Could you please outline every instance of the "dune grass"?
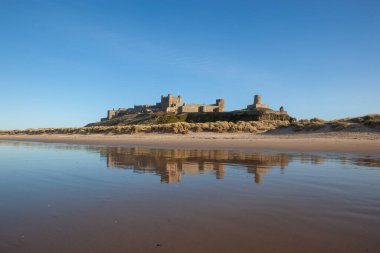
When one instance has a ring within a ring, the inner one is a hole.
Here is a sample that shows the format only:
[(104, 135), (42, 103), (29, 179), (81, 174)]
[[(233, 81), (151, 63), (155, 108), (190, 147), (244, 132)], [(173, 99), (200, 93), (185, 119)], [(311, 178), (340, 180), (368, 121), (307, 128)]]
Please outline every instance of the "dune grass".
[(29, 135), (52, 134), (125, 134), (148, 133), (162, 133), (185, 134), (192, 132), (196, 133), (203, 132), (230, 133), (242, 132), (247, 133), (262, 133), (272, 130), (286, 128), (296, 132), (325, 131), (380, 131), (380, 114), (373, 114), (364, 116), (352, 118), (347, 118), (327, 121), (317, 118), (307, 119), (303, 119), (293, 122), (277, 120), (253, 121), (241, 121), (235, 122), (221, 121), (202, 123), (192, 123), (184, 122), (184, 118), (173, 116), (164, 117), (161, 124), (144, 124), (126, 125), (104, 126), (89, 126), (77, 128), (45, 128), (18, 130), (6, 130), (0, 131), (1, 135), (10, 135), (25, 134)]
[(251, 121), (247, 122), (243, 121), (235, 122), (237, 123), (220, 121), (219, 122), (199, 123), (195, 123), (179, 122), (162, 124), (142, 125), (111, 126), (95, 126), (76, 128), (44, 128), (20, 130), (10, 130), (0, 131), (0, 134), (8, 134), (12, 135), (21, 134), (35, 135), (44, 134), (124, 134), (147, 133), (163, 133), (186, 134), (190, 132), (216, 132), (220, 133), (233, 132), (241, 132), (258, 133), (282, 127), (287, 127), (290, 123), (287, 121)]

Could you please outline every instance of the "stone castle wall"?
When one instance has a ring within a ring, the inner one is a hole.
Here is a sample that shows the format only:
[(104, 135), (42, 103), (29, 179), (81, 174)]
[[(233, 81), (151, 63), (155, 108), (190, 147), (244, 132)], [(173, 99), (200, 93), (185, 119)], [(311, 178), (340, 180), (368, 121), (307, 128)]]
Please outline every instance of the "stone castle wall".
[(224, 110), (224, 99), (217, 99), (215, 104), (209, 104), (211, 105), (205, 104), (184, 104), (178, 108), (178, 113), (187, 113), (206, 112), (223, 112)]

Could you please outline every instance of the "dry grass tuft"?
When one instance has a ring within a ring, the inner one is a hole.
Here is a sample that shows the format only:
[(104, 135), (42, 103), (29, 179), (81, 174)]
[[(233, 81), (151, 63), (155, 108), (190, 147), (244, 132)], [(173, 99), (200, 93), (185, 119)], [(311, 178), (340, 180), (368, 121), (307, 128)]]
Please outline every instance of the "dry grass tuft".
[(291, 122), (290, 127), (295, 131), (316, 131), (322, 129), (329, 131), (364, 131), (368, 130), (373, 131), (380, 131), (380, 114), (371, 114), (373, 115), (368, 115), (360, 117), (352, 118), (347, 118), (336, 120), (326, 121), (322, 119), (317, 118), (313, 118), (309, 120), (307, 119), (300, 119), (302, 120)]

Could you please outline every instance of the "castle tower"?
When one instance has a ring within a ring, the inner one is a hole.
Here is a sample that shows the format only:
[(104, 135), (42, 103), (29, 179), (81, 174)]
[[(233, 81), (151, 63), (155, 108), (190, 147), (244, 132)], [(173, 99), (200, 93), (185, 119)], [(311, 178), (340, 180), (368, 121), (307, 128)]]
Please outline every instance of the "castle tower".
[(116, 115), (116, 111), (114, 110), (108, 110), (107, 113), (107, 119), (109, 120), (115, 117)]
[(254, 98), (254, 105), (262, 104), (261, 103), (261, 96), (259, 95), (255, 95)]
[(248, 105), (247, 108), (248, 110), (263, 109), (269, 109), (269, 106), (261, 103), (262, 102), (261, 100), (261, 96), (259, 95), (255, 95), (254, 97), (254, 101), (253, 105)]
[(218, 112), (224, 112), (225, 106), (225, 104), (224, 99), (217, 99), (216, 101), (216, 105), (220, 108), (218, 108)]

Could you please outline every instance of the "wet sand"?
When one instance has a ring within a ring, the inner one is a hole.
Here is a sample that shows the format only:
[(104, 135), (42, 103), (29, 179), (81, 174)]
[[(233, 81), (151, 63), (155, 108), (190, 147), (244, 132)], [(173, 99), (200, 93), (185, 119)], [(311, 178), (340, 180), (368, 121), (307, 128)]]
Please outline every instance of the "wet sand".
[(274, 253), (278, 252), (307, 253), (331, 252), (336, 253), (379, 252), (380, 246), (379, 191), (380, 159), (366, 156), (292, 154), (269, 152), (230, 151), (226, 150), (154, 149), (84, 145), (75, 145), (11, 141), (0, 141), (0, 198), (2, 202), (0, 210), (0, 252), (13, 253), (59, 253), (106, 252), (110, 253), (127, 252), (177, 252), (190, 253), (209, 252), (228, 253), (232, 252), (247, 253), (253, 252)]
[(345, 133), (289, 134), (262, 134), (256, 135), (244, 133), (191, 133), (187, 135), (163, 134), (144, 134), (122, 135), (104, 135), (100, 134), (82, 135), (1, 135), (0, 140), (14, 140), (53, 143), (62, 143), (92, 145), (129, 146), (147, 147), (170, 148), (209, 149), (243, 149), (255, 151), (266, 151), (315, 152), (325, 152), (361, 154), (380, 154), (380, 133)]

